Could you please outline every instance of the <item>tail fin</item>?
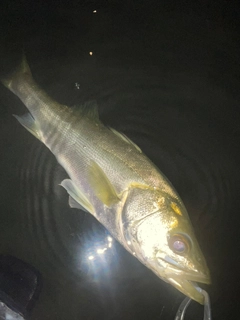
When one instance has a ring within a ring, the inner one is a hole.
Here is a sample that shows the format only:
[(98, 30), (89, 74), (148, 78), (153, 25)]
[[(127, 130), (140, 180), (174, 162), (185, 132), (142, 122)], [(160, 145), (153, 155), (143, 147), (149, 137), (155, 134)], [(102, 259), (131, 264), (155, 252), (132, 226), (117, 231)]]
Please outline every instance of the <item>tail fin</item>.
[(0, 79), (3, 85), (12, 91), (14, 91), (14, 83), (19, 82), (23, 77), (27, 75), (31, 77), (32, 76), (31, 71), (26, 58), (25, 54), (23, 52), (22, 56), (22, 60), (20, 64), (17, 68), (16, 70), (6, 77)]

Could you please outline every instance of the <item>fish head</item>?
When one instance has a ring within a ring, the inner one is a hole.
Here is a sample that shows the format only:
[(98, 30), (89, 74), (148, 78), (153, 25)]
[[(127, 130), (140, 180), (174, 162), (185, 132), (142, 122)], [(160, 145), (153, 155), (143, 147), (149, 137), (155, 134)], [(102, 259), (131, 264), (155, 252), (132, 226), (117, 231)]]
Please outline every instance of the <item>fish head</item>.
[(187, 296), (196, 301), (202, 304), (204, 303), (204, 295), (199, 291), (194, 283), (197, 282), (210, 284), (210, 274), (204, 257), (199, 246), (186, 209), (183, 204), (178, 195), (174, 196), (157, 190), (152, 190), (141, 188), (135, 188), (129, 192), (127, 200), (123, 209), (122, 220), (122, 232), (127, 249), (163, 280), (171, 284)]

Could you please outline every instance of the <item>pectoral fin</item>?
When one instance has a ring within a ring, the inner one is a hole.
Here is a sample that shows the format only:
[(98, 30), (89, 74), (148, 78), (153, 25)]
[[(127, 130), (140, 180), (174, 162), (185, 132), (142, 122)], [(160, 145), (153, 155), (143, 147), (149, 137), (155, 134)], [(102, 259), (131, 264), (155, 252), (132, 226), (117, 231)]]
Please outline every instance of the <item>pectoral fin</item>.
[(89, 167), (89, 182), (95, 194), (102, 203), (109, 207), (120, 200), (113, 186), (106, 175), (96, 162), (92, 161), (91, 165)]
[(69, 206), (72, 208), (74, 208), (82, 210), (86, 212), (88, 212), (86, 209), (75, 200), (70, 196), (69, 197)]
[(41, 132), (39, 127), (37, 123), (33, 117), (30, 113), (27, 113), (21, 116), (13, 115), (20, 123), (22, 125), (31, 133), (38, 139), (41, 141)]
[(72, 199), (69, 199), (69, 203), (71, 207), (82, 209), (82, 208), (87, 211), (93, 214), (94, 212), (94, 208), (90, 202), (85, 195), (83, 191), (76, 187), (74, 183), (70, 179), (66, 179), (61, 182), (61, 186), (63, 186), (66, 190)]

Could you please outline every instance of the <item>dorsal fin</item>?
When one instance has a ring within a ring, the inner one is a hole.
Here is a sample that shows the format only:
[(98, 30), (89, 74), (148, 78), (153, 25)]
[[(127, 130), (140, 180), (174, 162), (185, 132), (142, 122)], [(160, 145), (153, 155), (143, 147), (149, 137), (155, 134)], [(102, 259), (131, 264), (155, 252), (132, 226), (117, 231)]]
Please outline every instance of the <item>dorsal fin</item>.
[(94, 100), (90, 100), (81, 105), (76, 105), (72, 107), (72, 110), (79, 113), (82, 116), (86, 117), (92, 120), (97, 123), (100, 122), (98, 110), (98, 106), (96, 101)]
[(110, 127), (108, 128), (116, 135), (123, 140), (129, 144), (133, 145), (141, 154), (142, 152), (142, 150), (129, 138), (124, 134), (119, 132), (116, 130)]
[(32, 76), (31, 71), (29, 66), (24, 52), (22, 54), (22, 59), (20, 65), (11, 73), (6, 77), (0, 79), (0, 80), (4, 86), (11, 90), (13, 90), (13, 83), (17, 81), (22, 79), (25, 74), (29, 75), (30, 77)]

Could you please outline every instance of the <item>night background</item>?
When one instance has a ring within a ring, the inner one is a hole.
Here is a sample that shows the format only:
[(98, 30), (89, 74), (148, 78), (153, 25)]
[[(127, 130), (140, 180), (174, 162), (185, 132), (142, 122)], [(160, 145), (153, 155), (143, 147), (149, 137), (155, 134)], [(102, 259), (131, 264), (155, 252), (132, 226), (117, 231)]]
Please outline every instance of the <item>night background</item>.
[[(212, 285), (202, 286), (210, 295), (213, 320), (238, 319), (240, 312), (239, 302), (240, 296), (240, 133), (240, 48), (239, 25), (240, 13), (237, 1), (136, 1), (104, 0), (94, 1), (2, 1), (0, 5), (0, 78), (13, 71), (19, 63), (24, 50), (34, 78), (39, 85), (58, 102), (72, 106), (94, 99), (98, 102), (100, 118), (103, 123), (124, 133), (133, 140), (170, 180), (180, 195), (189, 213), (198, 240), (207, 261), (212, 279)], [(167, 320), (173, 319), (184, 296), (174, 288), (160, 279), (133, 257), (115, 239), (109, 246), (109, 233), (91, 215), (68, 206), (68, 194), (58, 185), (68, 176), (48, 149), (19, 124), (11, 114), (23, 115), (27, 109), (16, 96), (0, 84), (0, 254), (15, 257), (30, 265), (40, 276), (38, 293), (28, 308), (26, 317), (30, 320), (78, 320), (82, 319), (117, 320)], [(203, 307), (192, 301), (186, 313), (185, 320), (203, 320)], [(13, 282), (8, 291), (17, 296)], [(100, 248), (108, 248), (103, 255), (97, 253)], [(88, 259), (93, 254), (94, 260)]]

